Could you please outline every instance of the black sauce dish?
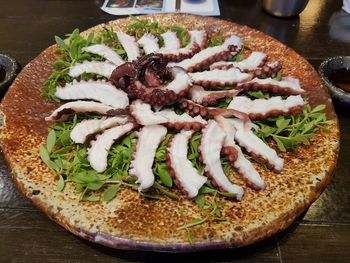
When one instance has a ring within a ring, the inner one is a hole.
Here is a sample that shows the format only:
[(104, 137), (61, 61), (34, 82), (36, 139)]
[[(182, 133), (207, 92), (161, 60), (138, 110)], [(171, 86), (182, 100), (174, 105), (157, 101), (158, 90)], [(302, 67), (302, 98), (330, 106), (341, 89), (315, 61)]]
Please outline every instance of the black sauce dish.
[(21, 67), (20, 66), (15, 59), (5, 54), (0, 54), (0, 99), (2, 98), (13, 81), (19, 72)]
[(350, 108), (350, 56), (339, 56), (335, 57), (332, 57), (322, 62), (320, 66), (318, 71), (322, 79), (329, 90), (334, 102), (338, 104), (343, 107)]

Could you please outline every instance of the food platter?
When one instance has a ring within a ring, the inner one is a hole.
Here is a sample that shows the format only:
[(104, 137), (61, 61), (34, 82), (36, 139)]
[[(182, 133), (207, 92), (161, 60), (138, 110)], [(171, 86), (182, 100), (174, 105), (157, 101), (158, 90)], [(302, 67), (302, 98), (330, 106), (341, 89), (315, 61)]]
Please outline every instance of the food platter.
[[(178, 200), (163, 198), (159, 200), (151, 200), (128, 188), (123, 188), (111, 202), (93, 202), (79, 201), (79, 194), (72, 184), (67, 183), (63, 192), (57, 191), (57, 175), (48, 168), (42, 161), (39, 154), (39, 145), (45, 143), (50, 124), (44, 120), (57, 106), (58, 104), (40, 96), (43, 84), (50, 77), (52, 64), (58, 57), (52, 52), (58, 48), (55, 44), (44, 51), (24, 68), (9, 90), (1, 104), (2, 119), (1, 146), (15, 183), (24, 195), (53, 220), (78, 236), (113, 248), (124, 249), (180, 252), (245, 246), (266, 238), (286, 228), (317, 199), (331, 179), (336, 163), (339, 146), (339, 131), (336, 117), (328, 93), (316, 72), (306, 60), (292, 50), (269, 36), (248, 27), (217, 19), (189, 15), (165, 14), (163, 15), (141, 16), (144, 20), (155, 21), (164, 26), (176, 25), (189, 29), (204, 29), (208, 31), (220, 31), (226, 36), (234, 34), (242, 38), (251, 50), (264, 52), (272, 59), (281, 61), (283, 65), (283, 74), (298, 77), (311, 106), (325, 104), (328, 118), (336, 121), (325, 131), (319, 130), (310, 140), (310, 145), (302, 145), (292, 152), (278, 152), (285, 161), (284, 171), (280, 174), (257, 168), (267, 184), (265, 191), (255, 191), (243, 185), (245, 194), (241, 202), (223, 199), (222, 211), (226, 220), (218, 223), (211, 221), (191, 229), (191, 237), (194, 242), (189, 242), (185, 231), (178, 230), (185, 222), (202, 216), (201, 212), (193, 201), (183, 197)], [(109, 22), (107, 25), (116, 30), (125, 31), (127, 25), (132, 22), (130, 17)], [(105, 25), (99, 25), (82, 33), (86, 36), (91, 32), (99, 33)]]

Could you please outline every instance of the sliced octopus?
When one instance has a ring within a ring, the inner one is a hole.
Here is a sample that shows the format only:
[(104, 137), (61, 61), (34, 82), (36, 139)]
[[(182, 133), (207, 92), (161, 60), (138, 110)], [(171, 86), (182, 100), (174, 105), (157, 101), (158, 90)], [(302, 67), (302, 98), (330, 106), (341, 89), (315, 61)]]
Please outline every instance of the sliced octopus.
[(96, 172), (101, 173), (105, 171), (107, 167), (107, 162), (108, 152), (111, 147), (114, 143), (114, 142), (137, 127), (137, 124), (133, 123), (127, 123), (122, 125), (111, 128), (106, 130), (101, 134), (97, 136), (95, 140), (91, 142), (91, 146), (88, 150), (88, 154), (87, 158), (91, 166)]
[(276, 172), (280, 172), (283, 170), (284, 160), (278, 156), (275, 150), (270, 147), (265, 143), (250, 130), (244, 128), (243, 121), (236, 119), (229, 119), (236, 131), (235, 135), (235, 139), (239, 144), (239, 145), (243, 147), (253, 156), (259, 159), (265, 163), (268, 168), (273, 170)]
[(279, 62), (274, 62), (266, 64), (265, 64), (261, 67), (254, 70), (248, 71), (252, 76), (254, 78), (258, 78), (263, 79), (268, 78), (272, 78), (276, 77), (278, 73), (282, 68), (282, 64)]
[(294, 114), (301, 111), (304, 108), (305, 102), (301, 96), (297, 95), (298, 96), (290, 96), (285, 99), (279, 96), (273, 97), (269, 99), (259, 99), (251, 100), (250, 98), (243, 96), (238, 96), (234, 97), (230, 104), (228, 105), (227, 109), (234, 109), (248, 114), (250, 119), (261, 119), (265, 118), (278, 116), (283, 115), (285, 116)]
[(228, 156), (229, 161), (236, 170), (241, 178), (252, 188), (256, 190), (263, 190), (266, 188), (266, 184), (250, 161), (245, 157), (240, 147), (235, 144), (235, 136), (236, 130), (232, 123), (227, 119), (221, 116), (216, 116), (215, 119), (223, 130), (225, 131), (226, 135), (222, 152), (224, 155)]
[(213, 63), (222, 60), (226, 60), (230, 58), (236, 54), (242, 49), (242, 44), (241, 39), (235, 36), (231, 36), (231, 37), (225, 40), (224, 44), (218, 46), (210, 47), (202, 50), (196, 54), (192, 57), (181, 61), (177, 63), (169, 63), (169, 66), (178, 66), (184, 68), (188, 72), (194, 72), (208, 67)]
[(187, 158), (188, 148), (188, 143), (194, 132), (195, 131), (181, 131), (181, 132), (173, 136), (167, 147), (167, 166), (169, 167), (170, 173), (173, 178), (176, 185), (190, 198), (197, 196), (200, 188), (206, 183), (207, 179), (205, 176), (200, 175), (196, 168), (193, 165)]
[(145, 34), (136, 42), (142, 46), (144, 51), (146, 55), (152, 53), (153, 53), (159, 50), (158, 39), (158, 38), (151, 34), (147, 33)]
[(72, 77), (76, 78), (83, 74), (84, 73), (91, 73), (100, 75), (104, 77), (109, 78), (115, 68), (115, 65), (111, 63), (107, 62), (93, 61), (85, 61), (82, 63), (78, 63), (71, 67), (70, 66), (69, 72), (68, 74)]
[(138, 190), (141, 191), (146, 190), (151, 187), (154, 183), (155, 177), (153, 173), (152, 168), (156, 151), (159, 145), (164, 138), (168, 130), (164, 126), (158, 125), (151, 125), (149, 126), (144, 126), (138, 134), (138, 139), (135, 152), (134, 152), (130, 166), (129, 174), (137, 178), (136, 183), (140, 183)]
[(234, 86), (238, 83), (240, 83), (248, 81), (251, 79), (251, 75), (246, 73), (242, 73), (239, 69), (235, 68), (231, 68), (227, 70), (224, 70), (216, 69), (209, 71), (205, 71), (193, 73), (189, 73), (189, 74), (192, 79), (194, 83), (200, 85), (204, 87), (217, 87)]
[(98, 113), (102, 115), (107, 115), (114, 110), (116, 110), (114, 108), (101, 103), (90, 101), (81, 101), (77, 101), (69, 102), (62, 105), (60, 107), (53, 111), (51, 115), (45, 118), (45, 120), (49, 121), (53, 120), (57, 120), (61, 119), (62, 120), (66, 119), (67, 115), (70, 115), (76, 113)]
[(129, 104), (129, 99), (126, 93), (122, 90), (118, 89), (112, 84), (108, 82), (104, 81), (94, 81), (90, 80), (88, 81), (79, 81), (81, 82), (74, 81), (71, 83), (66, 84), (66, 86), (62, 87), (57, 87), (55, 94), (58, 98), (65, 100), (92, 100), (97, 101), (115, 108), (126, 108)]
[(255, 78), (250, 81), (243, 83), (240, 84), (236, 87), (246, 90), (259, 90), (284, 95), (299, 95), (304, 93), (305, 91), (300, 87), (300, 83), (298, 79), (290, 77), (285, 77), (287, 78), (282, 78), (281, 82), (271, 78), (262, 79), (256, 78)]
[(163, 50), (176, 50), (180, 49), (182, 45), (181, 41), (178, 37), (176, 33), (176, 32), (171, 31), (167, 31), (167, 32), (161, 34), (161, 38), (162, 37), (164, 42), (164, 46), (160, 49)]
[(218, 69), (228, 69), (233, 67), (239, 69), (243, 72), (248, 72), (256, 69), (263, 66), (266, 62), (267, 56), (265, 53), (261, 52), (252, 52), (250, 56), (242, 61), (236, 62), (220, 61), (212, 64), (210, 67), (211, 70)]
[(183, 110), (188, 112), (191, 116), (200, 116), (204, 118), (209, 117), (214, 117), (218, 115), (221, 115), (225, 117), (234, 117), (238, 118), (242, 120), (244, 124), (249, 124), (250, 120), (248, 115), (242, 112), (232, 109), (224, 109), (212, 107), (206, 107), (202, 105), (196, 103), (190, 100), (182, 99), (179, 104), (179, 108)]
[(137, 59), (139, 56), (140, 58), (140, 51), (139, 46), (135, 38), (134, 37), (122, 32), (116, 32), (117, 36), (118, 39), (124, 49), (130, 62)]
[(142, 125), (146, 125), (163, 124), (170, 128), (174, 128), (179, 130), (183, 129), (188, 130), (199, 130), (206, 125), (207, 122), (202, 118), (200, 116), (192, 117), (185, 113), (181, 115), (176, 114), (174, 111), (168, 109), (156, 112), (152, 111), (151, 105), (145, 103), (140, 100), (136, 100), (131, 104), (130, 109), (131, 115), (135, 118), (136, 122)]
[(195, 54), (199, 52), (200, 50), (206, 46), (207, 38), (207, 33), (204, 31), (193, 30), (195, 31), (190, 31), (188, 32), (190, 36), (190, 40), (189, 44), (185, 47), (177, 49), (167, 49), (163, 48), (158, 51), (161, 55), (162, 54), (165, 59), (169, 61), (180, 61), (191, 57)]
[(213, 184), (218, 187), (222, 191), (227, 192), (235, 195), (237, 200), (241, 200), (243, 195), (244, 191), (242, 187), (232, 183), (225, 174), (221, 162), (220, 157), (220, 153), (223, 147), (226, 135), (223, 129), (219, 126), (217, 122), (212, 120), (207, 123), (209, 124), (202, 130), (203, 136), (202, 134), (201, 142), (199, 148), (202, 162), (205, 166), (205, 174), (211, 179)]
[(115, 117), (105, 118), (105, 117), (101, 119), (90, 119), (84, 120), (77, 124), (76, 125), (72, 130), (70, 134), (70, 138), (76, 143), (85, 143), (88, 139), (91, 136), (95, 134), (103, 131), (107, 129), (121, 124), (125, 124), (129, 119), (126, 117)]
[(137, 98), (142, 100), (154, 106), (162, 107), (162, 106), (170, 104), (176, 101), (187, 93), (192, 84), (192, 81), (190, 77), (182, 68), (178, 67), (172, 67), (167, 70), (168, 74), (171, 79), (170, 83), (156, 87), (150, 87), (145, 84), (140, 80), (137, 80), (132, 83), (128, 89), (128, 95), (133, 98)]
[(119, 55), (118, 53), (111, 48), (103, 44), (96, 44), (86, 47), (82, 48), (82, 51), (98, 55), (104, 58), (110, 62), (117, 66), (122, 64), (125, 62)]
[(214, 103), (223, 98), (228, 97), (232, 98), (236, 96), (237, 94), (241, 92), (241, 90), (231, 89), (233, 90), (229, 90), (209, 91), (205, 90), (202, 86), (194, 85), (190, 90), (188, 96), (193, 102), (206, 106), (207, 106)]

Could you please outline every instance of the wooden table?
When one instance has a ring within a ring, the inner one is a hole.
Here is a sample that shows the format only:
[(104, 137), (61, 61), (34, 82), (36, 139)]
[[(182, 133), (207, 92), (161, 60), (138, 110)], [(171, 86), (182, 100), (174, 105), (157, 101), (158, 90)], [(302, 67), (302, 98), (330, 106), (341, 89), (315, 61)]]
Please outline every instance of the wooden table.
[[(50, 220), (21, 196), (11, 180), (6, 165), (1, 157), (0, 165), (0, 262), (94, 262), (165, 261), (171, 259), (181, 262), (187, 260), (225, 262), (241, 261), (260, 262), (350, 262), (350, 179), (349, 175), (350, 161), (350, 115), (345, 109), (337, 109), (341, 131), (341, 144), (340, 155), (334, 179), (321, 196), (311, 207), (308, 212), (285, 231), (267, 240), (245, 248), (192, 254), (174, 254), (118, 251), (104, 247), (79, 239)], [(77, 27), (84, 30), (94, 25), (118, 18), (102, 12), (99, 8), (101, 1), (73, 0), (30, 0), (15, 0), (0, 3), (0, 51), (13, 56), (24, 66), (42, 50), (52, 44), (54, 35), (63, 36)], [(350, 42), (343, 42), (335, 38), (350, 35), (350, 31), (344, 31), (337, 36), (335, 31), (330, 32), (330, 21), (334, 21), (334, 16), (341, 10), (342, 0), (311, 0), (305, 11), (298, 18), (288, 19), (279, 19), (268, 15), (262, 11), (259, 2), (254, 0), (234, 1), (220, 1), (221, 18), (248, 25), (271, 35), (294, 49), (309, 60), (317, 68), (322, 60), (328, 57), (339, 55), (350, 55)]]

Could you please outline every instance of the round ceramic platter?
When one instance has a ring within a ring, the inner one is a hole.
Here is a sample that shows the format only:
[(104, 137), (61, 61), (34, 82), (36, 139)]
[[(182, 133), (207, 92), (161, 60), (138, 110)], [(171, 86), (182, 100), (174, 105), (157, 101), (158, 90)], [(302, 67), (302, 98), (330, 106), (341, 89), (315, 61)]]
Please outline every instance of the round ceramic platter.
[[(43, 84), (51, 74), (51, 65), (57, 59), (53, 53), (57, 46), (50, 46), (24, 68), (8, 91), (1, 104), (1, 146), (15, 183), (24, 195), (53, 220), (77, 236), (111, 247), (121, 249), (182, 252), (245, 246), (266, 238), (286, 228), (317, 199), (331, 179), (336, 163), (339, 146), (339, 131), (337, 121), (329, 95), (316, 72), (308, 62), (294, 51), (269, 36), (248, 27), (217, 19), (190, 15), (169, 14), (142, 16), (145, 20), (156, 21), (162, 26), (176, 25), (189, 29), (204, 29), (208, 31), (220, 31), (226, 36), (235, 34), (242, 38), (250, 50), (266, 52), (272, 61), (277, 60), (283, 62), (283, 75), (300, 78), (301, 85), (306, 91), (305, 95), (311, 105), (326, 104), (328, 117), (335, 120), (329, 132), (319, 132), (312, 138), (309, 146), (301, 146), (294, 152), (278, 153), (285, 161), (284, 172), (279, 175), (256, 166), (268, 186), (265, 191), (257, 192), (245, 186), (243, 182), (230, 175), (230, 179), (244, 187), (245, 193), (243, 200), (239, 202), (227, 199), (222, 199), (223, 204), (222, 209), (226, 222), (207, 222), (191, 229), (194, 244), (190, 244), (185, 231), (178, 230), (179, 226), (201, 216), (201, 212), (194, 202), (184, 197), (177, 201), (166, 198), (159, 200), (150, 200), (143, 197), (136, 191), (124, 189), (110, 202), (79, 202), (79, 194), (74, 189), (73, 185), (67, 184), (63, 192), (56, 191), (57, 177), (40, 159), (38, 149), (40, 144), (45, 143), (49, 125), (43, 118), (59, 105), (40, 96)], [(112, 21), (105, 25), (98, 25), (84, 32), (84, 36), (93, 31), (98, 32), (106, 25), (116, 30), (125, 30), (132, 18), (125, 18)]]

